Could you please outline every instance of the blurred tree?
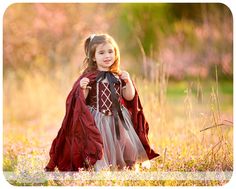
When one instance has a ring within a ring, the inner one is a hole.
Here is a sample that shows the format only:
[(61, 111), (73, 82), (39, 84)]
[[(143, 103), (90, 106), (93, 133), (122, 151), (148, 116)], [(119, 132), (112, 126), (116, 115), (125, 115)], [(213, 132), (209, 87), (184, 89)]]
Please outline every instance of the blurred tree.
[(130, 4), (121, 4), (120, 19), (118, 22), (119, 34), (123, 36), (126, 39), (128, 47), (127, 48), (134, 53), (138, 53), (139, 49), (133, 47), (137, 47), (137, 37), (141, 41), (144, 49), (148, 56), (152, 50), (158, 51), (159, 41), (172, 30), (170, 22), (171, 24), (173, 21), (171, 14), (170, 8), (168, 4), (148, 3), (137, 3), (139, 4), (134, 3)]
[[(97, 33), (109, 30), (110, 24), (106, 19), (112, 19), (111, 15), (109, 11), (105, 12), (104, 10), (107, 5), (105, 4), (72, 4), (74, 3), (66, 4), (58, 4), (43, 3), (27, 4), (13, 4), (5, 11), (4, 18), (4, 67), (6, 68), (10, 66), (16, 69), (20, 66), (30, 67), (35, 66), (39, 68), (52, 68), (56, 65), (63, 65), (71, 63), (75, 59), (77, 65), (83, 62), (82, 52), (79, 55), (78, 48), (83, 52), (82, 45), (83, 39), (92, 33)], [(75, 56), (79, 56), (79, 58), (74, 58)]]
[[(160, 61), (168, 65), (168, 71), (171, 77), (182, 79), (187, 76), (194, 76), (207, 77), (211, 72), (217, 63), (221, 69), (221, 77), (227, 76), (232, 78), (232, 46), (233, 42), (232, 27), (232, 14), (228, 8), (224, 4), (216, 3), (169, 3), (165, 4), (155, 3), (156, 4), (149, 3), (145, 4), (122, 4), (118, 25), (120, 29), (118, 34), (124, 38), (127, 43), (125, 48), (135, 57), (137, 62), (143, 63), (144, 66), (140, 70), (145, 76), (150, 77), (154, 69), (159, 69), (159, 65)], [(142, 48), (138, 48), (141, 44)], [(145, 55), (145, 58), (140, 57)], [(140, 45), (138, 47), (138, 40)]]

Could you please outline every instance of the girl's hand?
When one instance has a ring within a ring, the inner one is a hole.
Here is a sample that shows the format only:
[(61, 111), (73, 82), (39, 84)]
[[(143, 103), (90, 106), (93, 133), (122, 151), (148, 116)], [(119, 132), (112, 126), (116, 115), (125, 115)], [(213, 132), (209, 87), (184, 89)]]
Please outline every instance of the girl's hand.
[(121, 73), (120, 78), (126, 82), (124, 83), (128, 83), (132, 81), (131, 80), (129, 73), (126, 71), (121, 71)]
[(90, 80), (87, 78), (85, 77), (81, 79), (80, 82), (80, 86), (82, 89), (86, 89), (88, 84), (89, 84)]

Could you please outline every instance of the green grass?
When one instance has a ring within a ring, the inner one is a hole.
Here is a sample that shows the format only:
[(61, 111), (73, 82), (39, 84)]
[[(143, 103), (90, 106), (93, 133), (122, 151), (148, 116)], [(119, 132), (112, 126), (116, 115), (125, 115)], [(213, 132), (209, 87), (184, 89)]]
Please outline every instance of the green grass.
[[(194, 93), (196, 94), (197, 86), (197, 81), (180, 81), (174, 82), (176, 81), (172, 81), (168, 83), (168, 85), (167, 96), (172, 98), (176, 96), (184, 96), (185, 92), (188, 87), (190, 87), (192, 88)], [(219, 92), (224, 95), (228, 95), (232, 96), (233, 92), (233, 82), (231, 81), (220, 81), (219, 84)], [(201, 83), (203, 92), (209, 94), (211, 91), (212, 86), (215, 86), (215, 81), (206, 79), (206, 80)]]

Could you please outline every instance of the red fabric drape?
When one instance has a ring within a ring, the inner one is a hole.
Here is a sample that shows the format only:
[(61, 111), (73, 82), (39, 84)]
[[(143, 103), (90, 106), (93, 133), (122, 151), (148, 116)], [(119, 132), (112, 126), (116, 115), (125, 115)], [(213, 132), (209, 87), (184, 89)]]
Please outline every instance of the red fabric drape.
[[(89, 110), (86, 105), (85, 99), (82, 91), (79, 85), (79, 82), (82, 77), (87, 77), (90, 79), (90, 83), (95, 82), (95, 79), (99, 71), (92, 72), (81, 75), (79, 79), (75, 83), (66, 100), (66, 112), (60, 129), (55, 139), (53, 140), (49, 154), (50, 154), (50, 158), (49, 162), (46, 167), (46, 170), (50, 171), (54, 171), (55, 167), (58, 167), (59, 171), (78, 171), (78, 168), (88, 168), (88, 166), (95, 164), (97, 160), (101, 159), (103, 154), (103, 145), (101, 136), (97, 128), (94, 120)], [(124, 100), (123, 104), (125, 105), (131, 114), (131, 118), (136, 132), (140, 139), (150, 160), (160, 155), (156, 153), (150, 147), (148, 138), (148, 134), (149, 126), (144, 116), (143, 109), (136, 89), (134, 100), (128, 101)]]

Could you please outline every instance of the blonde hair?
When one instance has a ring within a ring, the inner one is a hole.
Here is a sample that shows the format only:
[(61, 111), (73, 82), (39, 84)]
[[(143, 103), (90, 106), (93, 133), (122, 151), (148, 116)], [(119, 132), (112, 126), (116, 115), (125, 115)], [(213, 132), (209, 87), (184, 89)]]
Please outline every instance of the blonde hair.
[(90, 71), (94, 71), (97, 70), (97, 65), (95, 61), (92, 59), (94, 59), (97, 46), (101, 44), (109, 43), (114, 47), (115, 55), (115, 60), (113, 64), (111, 65), (110, 70), (112, 72), (118, 74), (120, 73), (119, 66), (120, 68), (120, 53), (119, 48), (117, 44), (113, 38), (110, 35), (106, 34), (96, 34), (98, 35), (93, 34), (85, 40), (84, 44), (84, 48), (86, 56), (85, 60), (84, 58), (84, 63), (86, 67), (84, 71), (84, 73), (86, 73)]

